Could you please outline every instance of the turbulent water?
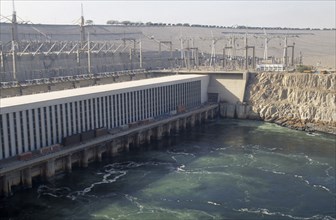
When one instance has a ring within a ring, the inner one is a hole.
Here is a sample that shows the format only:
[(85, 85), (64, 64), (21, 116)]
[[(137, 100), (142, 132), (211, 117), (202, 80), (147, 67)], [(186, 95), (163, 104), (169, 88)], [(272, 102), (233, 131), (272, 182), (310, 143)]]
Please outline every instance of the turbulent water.
[(32, 189), (17, 193), (12, 197), (1, 201), (0, 210), (0, 218), (23, 219), (139, 219), (143, 220), (152, 219), (272, 219), (336, 219), (335, 202), (335, 137), (323, 134), (311, 134), (291, 130), (263, 122), (231, 120), (220, 120), (202, 126), (151, 145), (144, 149), (91, 165), (86, 169), (75, 168), (71, 174), (59, 177), (51, 183), (38, 184)]

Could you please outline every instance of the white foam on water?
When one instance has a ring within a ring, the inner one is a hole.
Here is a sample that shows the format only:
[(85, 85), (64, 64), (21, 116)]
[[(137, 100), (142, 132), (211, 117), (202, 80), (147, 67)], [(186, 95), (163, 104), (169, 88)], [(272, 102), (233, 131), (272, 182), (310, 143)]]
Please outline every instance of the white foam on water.
[(189, 156), (193, 157), (193, 158), (197, 157), (192, 153), (182, 152), (175, 152), (167, 150), (166, 152), (170, 154), (178, 155)]
[(317, 160), (315, 160), (311, 158), (307, 155), (304, 155), (304, 159), (305, 157), (308, 161), (310, 165), (318, 165), (327, 166), (331, 166), (327, 163), (324, 163)]
[[(103, 184), (112, 183), (117, 181), (118, 179), (127, 174), (127, 171), (110, 171), (110, 172), (104, 175), (102, 181), (91, 184), (90, 186), (81, 191), (74, 192), (78, 195), (80, 195), (82, 196), (92, 191), (93, 188), (98, 185)], [(112, 174), (117, 174), (114, 178), (110, 179), (108, 179)]]
[(334, 168), (330, 166), (331, 167), (328, 167), (325, 171), (326, 176), (336, 178), (334, 176), (330, 175), (329, 171), (333, 169), (334, 169)]
[(214, 148), (217, 150), (225, 151), (225, 150), (235, 147), (231, 145), (227, 147), (221, 147), (219, 146)]
[(106, 172), (107, 172), (112, 169), (118, 168), (121, 169), (130, 168), (134, 168), (139, 167), (144, 165), (144, 163), (137, 163), (133, 161), (124, 161), (126, 162), (122, 162), (109, 164), (105, 166), (104, 167)]
[[(98, 171), (97, 175), (101, 175), (104, 174), (102, 180), (98, 182), (93, 183), (88, 187), (87, 187), (82, 190), (76, 191), (69, 194), (65, 197), (72, 199), (70, 200), (76, 200), (78, 196), (83, 196), (92, 191), (93, 188), (99, 185), (104, 184), (114, 183), (115, 182), (120, 178), (126, 175), (127, 173), (126, 169), (135, 168), (140, 167), (146, 165), (156, 166), (161, 165), (171, 165), (171, 163), (150, 161), (150, 162), (139, 163), (132, 161), (126, 161), (124, 162), (114, 163), (104, 166), (104, 169), (105, 173), (99, 172)], [(111, 177), (114, 176), (113, 178)]]
[(286, 175), (286, 173), (284, 172), (272, 170), (269, 170), (262, 167), (258, 167), (256, 168), (265, 172), (268, 172), (279, 175)]
[(131, 202), (132, 204), (136, 205), (139, 210), (137, 213), (143, 213), (144, 206), (138, 202), (138, 198), (135, 197), (127, 194), (125, 194), (125, 198)]
[(310, 184), (308, 180), (304, 179), (303, 176), (299, 175), (296, 175), (295, 173), (294, 177), (299, 179), (309, 185)]
[(62, 197), (66, 197), (67, 195), (71, 190), (71, 189), (67, 187), (63, 187), (55, 188), (44, 185), (40, 185), (37, 190), (38, 196), (39, 197), (43, 195), (46, 195), (57, 198)]
[(91, 214), (92, 217), (100, 219), (105, 218), (103, 219), (115, 220), (115, 218), (111, 217), (110, 217), (107, 215), (103, 215)]
[(215, 206), (220, 206), (221, 204), (215, 202), (209, 201), (207, 201), (207, 203)]
[(313, 132), (306, 132), (306, 135), (309, 136), (315, 137), (316, 136), (321, 136), (321, 134)]
[(253, 160), (254, 158), (255, 157), (251, 154), (250, 154), (247, 156), (248, 158)]
[(294, 216), (292, 215), (279, 212), (272, 212), (269, 210), (265, 208), (242, 208), (238, 209), (232, 209), (239, 212), (243, 212), (257, 214), (265, 215), (270, 216), (276, 216), (287, 217), (291, 219), (302, 220), (335, 220), (334, 218), (330, 216), (316, 215), (310, 217), (306, 217)]
[(297, 178), (306, 183), (306, 184), (315, 188), (319, 188), (324, 190), (333, 195), (335, 195), (330, 189), (325, 186), (322, 185), (310, 184), (311, 183), (302, 176), (298, 175), (295, 174), (294, 177)]
[(313, 185), (313, 187), (318, 188), (324, 189), (326, 191), (330, 193), (332, 193), (331, 190), (326, 187), (322, 185)]
[(179, 172), (183, 172), (186, 170), (182, 169), (186, 167), (185, 166), (183, 163), (181, 166), (177, 167), (177, 171)]

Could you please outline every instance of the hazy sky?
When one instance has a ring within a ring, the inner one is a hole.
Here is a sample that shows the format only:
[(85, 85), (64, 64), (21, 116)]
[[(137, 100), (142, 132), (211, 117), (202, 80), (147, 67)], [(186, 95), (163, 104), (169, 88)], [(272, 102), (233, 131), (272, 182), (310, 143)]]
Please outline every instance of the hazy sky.
[[(98, 1), (94, 0), (62, 1), (50, 0), (46, 1), (40, 0), (35, 1), (23, 0), (15, 0), (15, 6), (17, 14), (21, 19), (35, 23), (56, 24), (75, 24), (81, 16), (81, 3), (83, 3), (85, 19), (93, 20), (95, 24), (106, 24), (106, 20), (131, 21), (173, 23), (205, 24), (225, 26), (240, 25), (254, 26), (283, 27), (288, 27), (335, 28), (335, 15), (336, 5), (335, 0), (303, 1), (292, 1), (288, 0), (276, 1), (254, 1), (250, 0), (244, 1), (171, 1), (156, 1), (152, 0), (148, 1)], [(5, 21), (3, 17), (12, 15), (12, 0), (0, 0), (1, 7), (1, 22)]]

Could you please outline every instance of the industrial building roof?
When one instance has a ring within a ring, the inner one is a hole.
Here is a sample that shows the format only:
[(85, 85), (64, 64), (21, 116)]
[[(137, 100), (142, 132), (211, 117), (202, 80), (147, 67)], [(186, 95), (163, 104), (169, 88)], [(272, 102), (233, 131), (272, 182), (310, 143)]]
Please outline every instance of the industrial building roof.
[(154, 78), (132, 81), (102, 85), (65, 90), (59, 91), (55, 91), (44, 93), (20, 96), (5, 98), (0, 99), (0, 106), (2, 109), (5, 108), (17, 106), (42, 102), (61, 99), (68, 98), (83, 96), (87, 97), (94, 94), (103, 93), (121, 90), (119, 91), (126, 90), (132, 88), (136, 90), (137, 87), (146, 87), (148, 86), (155, 87), (175, 81), (184, 81), (190, 79), (201, 78), (205, 75), (189, 74), (184, 74), (182, 75), (176, 75)]

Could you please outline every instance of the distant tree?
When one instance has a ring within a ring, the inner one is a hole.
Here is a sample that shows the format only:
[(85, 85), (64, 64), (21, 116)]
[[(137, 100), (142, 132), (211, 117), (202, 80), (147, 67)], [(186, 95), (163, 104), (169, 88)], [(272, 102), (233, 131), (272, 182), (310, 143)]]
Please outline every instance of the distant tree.
[(126, 25), (130, 25), (132, 23), (129, 21), (122, 21), (121, 24)]
[(105, 23), (108, 24), (112, 25), (115, 24), (120, 24), (120, 22), (116, 20), (109, 20)]

